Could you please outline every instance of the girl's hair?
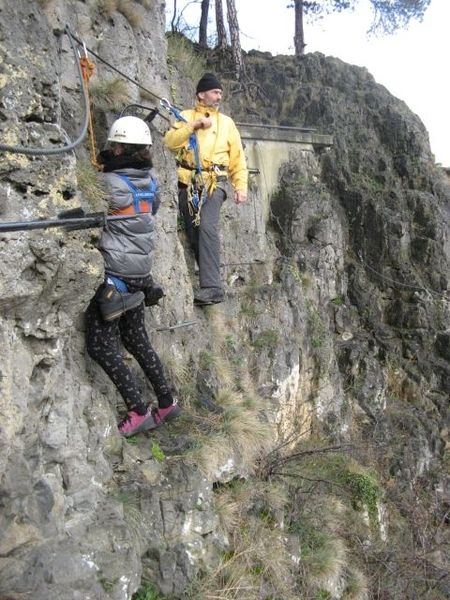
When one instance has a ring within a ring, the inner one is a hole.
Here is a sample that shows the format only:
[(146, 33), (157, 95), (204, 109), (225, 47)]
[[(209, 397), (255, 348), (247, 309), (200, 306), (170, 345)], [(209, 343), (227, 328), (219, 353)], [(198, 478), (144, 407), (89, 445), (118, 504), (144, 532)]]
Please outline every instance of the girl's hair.
[(146, 162), (153, 157), (149, 146), (140, 145), (132, 144), (122, 144), (123, 149), (122, 156), (133, 156), (137, 160), (144, 162)]
[[(100, 152), (97, 159), (101, 165), (105, 165), (103, 170), (107, 172), (119, 166), (131, 166), (138, 169), (145, 168), (153, 168), (152, 154), (150, 146), (133, 144), (125, 144), (117, 142), (108, 142), (108, 146), (104, 150)], [(120, 148), (120, 153), (116, 155), (115, 148)]]

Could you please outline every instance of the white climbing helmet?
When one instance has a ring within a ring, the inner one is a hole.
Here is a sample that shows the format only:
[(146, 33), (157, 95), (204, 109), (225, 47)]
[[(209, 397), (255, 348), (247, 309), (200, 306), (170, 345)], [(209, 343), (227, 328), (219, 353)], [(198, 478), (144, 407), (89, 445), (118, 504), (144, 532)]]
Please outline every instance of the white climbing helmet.
[(133, 116), (126, 116), (118, 119), (114, 122), (110, 130), (107, 140), (111, 142), (115, 142), (127, 144), (148, 145), (152, 145), (152, 140), (150, 130), (147, 124), (143, 120)]

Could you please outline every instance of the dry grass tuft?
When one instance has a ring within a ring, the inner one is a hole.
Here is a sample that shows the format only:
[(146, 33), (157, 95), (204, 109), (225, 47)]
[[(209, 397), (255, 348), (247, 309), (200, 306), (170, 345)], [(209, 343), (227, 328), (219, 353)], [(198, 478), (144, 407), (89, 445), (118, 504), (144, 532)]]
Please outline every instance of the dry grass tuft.
[(313, 551), (309, 551), (302, 559), (302, 562), (306, 580), (310, 586), (319, 589), (325, 589), (331, 592), (332, 590), (343, 577), (347, 563), (347, 552), (343, 540), (326, 536), (322, 541)]
[(252, 471), (256, 460), (270, 449), (270, 429), (268, 425), (260, 419), (259, 415), (242, 407), (231, 408), (225, 412), (222, 429), (224, 434), (239, 454), (245, 467)]
[(107, 197), (106, 191), (102, 185), (98, 175), (98, 173), (90, 161), (84, 160), (78, 160), (76, 165), (77, 185), (82, 195), (88, 203), (90, 208), (96, 211), (104, 210)]
[[(170, 69), (175, 67), (177, 71), (183, 74), (191, 80), (194, 84), (199, 80), (206, 70), (206, 65), (205, 60), (200, 57), (195, 51), (191, 42), (183, 36), (179, 34), (167, 34), (168, 47), (167, 54), (167, 61)], [(177, 101), (175, 90), (172, 90), (172, 99), (175, 103)]]
[[(143, 16), (140, 11), (138, 11), (131, 0), (97, 0), (97, 9), (101, 15), (107, 18), (111, 18), (115, 12), (120, 12), (127, 20), (132, 28), (134, 29), (138, 27), (142, 24)], [(151, 0), (142, 0), (138, 4), (142, 5), (145, 9), (151, 8), (152, 4), (153, 4)]]
[(120, 76), (112, 79), (91, 84), (89, 91), (91, 103), (94, 108), (105, 111), (118, 111), (131, 102), (131, 95), (126, 83)]
[(97, 8), (100, 14), (106, 18), (111, 17), (113, 13), (117, 11), (118, 5), (118, 0), (97, 0)]
[(165, 371), (169, 378), (173, 383), (175, 388), (179, 391), (183, 399), (184, 406), (187, 406), (196, 394), (194, 374), (191, 368), (183, 361), (181, 356), (173, 352), (173, 348), (168, 350), (164, 350), (159, 353)]
[(366, 600), (368, 597), (368, 582), (366, 576), (360, 571), (352, 567), (349, 567), (346, 579), (346, 587), (342, 596), (342, 600)]
[(136, 8), (131, 0), (118, 0), (118, 10), (126, 19), (132, 28), (135, 29), (141, 26), (143, 20), (143, 16)]
[(241, 504), (236, 500), (234, 499), (232, 490), (228, 488), (224, 488), (214, 496), (214, 505), (215, 511), (219, 519), (219, 527), (223, 536), (227, 535), (239, 526), (241, 521), (240, 516), (242, 508)]
[(143, 546), (143, 535), (142, 520), (143, 516), (140, 507), (138, 499), (135, 493), (133, 492), (124, 491), (117, 494), (117, 499), (122, 505), (124, 519), (133, 532), (136, 541), (139, 546)]
[[(241, 468), (250, 473), (254, 471), (259, 458), (270, 450), (271, 428), (261, 417), (258, 412), (248, 409), (241, 394), (229, 388), (220, 389), (216, 398), (216, 403), (225, 410), (220, 413), (208, 413), (198, 418), (201, 430), (209, 432), (199, 436), (198, 446), (195, 451), (195, 461), (201, 469), (207, 468), (208, 472), (221, 472), (221, 462), (225, 471), (232, 465)], [(190, 456), (189, 463), (193, 460)]]
[(226, 438), (216, 432), (207, 436), (203, 435), (199, 435), (197, 439), (197, 443), (189, 450), (185, 454), (183, 459), (186, 464), (197, 468), (207, 477), (217, 479), (222, 474), (233, 468), (234, 464), (233, 458), (231, 457)]
[(203, 597), (230, 600), (237, 598), (251, 600), (260, 597), (261, 591), (265, 591), (264, 597), (274, 597), (290, 600), (297, 597), (293, 594), (295, 579), (292, 573), (292, 562), (285, 546), (285, 535), (278, 522), (271, 514), (272, 508), (266, 503), (276, 495), (281, 501), (280, 507), (286, 500), (281, 489), (276, 492), (274, 485), (263, 482), (250, 482), (240, 480), (217, 490), (214, 502), (223, 534), (229, 541), (229, 549), (223, 553), (221, 561), (215, 571), (211, 572), (199, 582)]

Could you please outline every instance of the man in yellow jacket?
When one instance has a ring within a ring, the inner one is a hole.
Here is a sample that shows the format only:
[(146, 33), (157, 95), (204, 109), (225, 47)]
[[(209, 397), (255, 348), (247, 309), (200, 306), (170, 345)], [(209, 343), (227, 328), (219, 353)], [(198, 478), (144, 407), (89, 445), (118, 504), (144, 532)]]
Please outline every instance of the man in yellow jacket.
[(179, 119), (165, 135), (166, 146), (175, 154), (178, 168), (179, 206), (188, 240), (199, 268), (200, 289), (194, 293), (194, 303), (199, 306), (223, 302), (225, 298), (220, 273), (220, 247), (219, 224), (221, 204), (227, 199), (227, 182), (230, 182), (234, 190), (234, 199), (237, 204), (245, 202), (247, 198), (248, 170), (239, 131), (231, 117), (218, 112), (223, 92), (222, 86), (213, 73), (206, 73), (197, 84), (196, 92), (197, 102), (195, 108), (179, 112)]

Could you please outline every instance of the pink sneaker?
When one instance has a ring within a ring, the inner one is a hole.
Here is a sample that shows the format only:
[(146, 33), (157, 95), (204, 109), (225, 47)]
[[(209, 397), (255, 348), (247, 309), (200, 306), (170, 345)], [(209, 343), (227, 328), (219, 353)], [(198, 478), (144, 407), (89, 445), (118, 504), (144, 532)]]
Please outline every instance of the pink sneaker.
[(118, 425), (119, 433), (125, 437), (130, 437), (142, 431), (149, 429), (155, 428), (156, 426), (152, 413), (152, 407), (149, 407), (145, 415), (140, 415), (133, 411), (128, 412), (126, 418)]
[(182, 413), (182, 411), (178, 404), (178, 400), (174, 397), (172, 405), (165, 408), (153, 408), (152, 414), (155, 426), (159, 426), (163, 421), (167, 421), (179, 417)]

